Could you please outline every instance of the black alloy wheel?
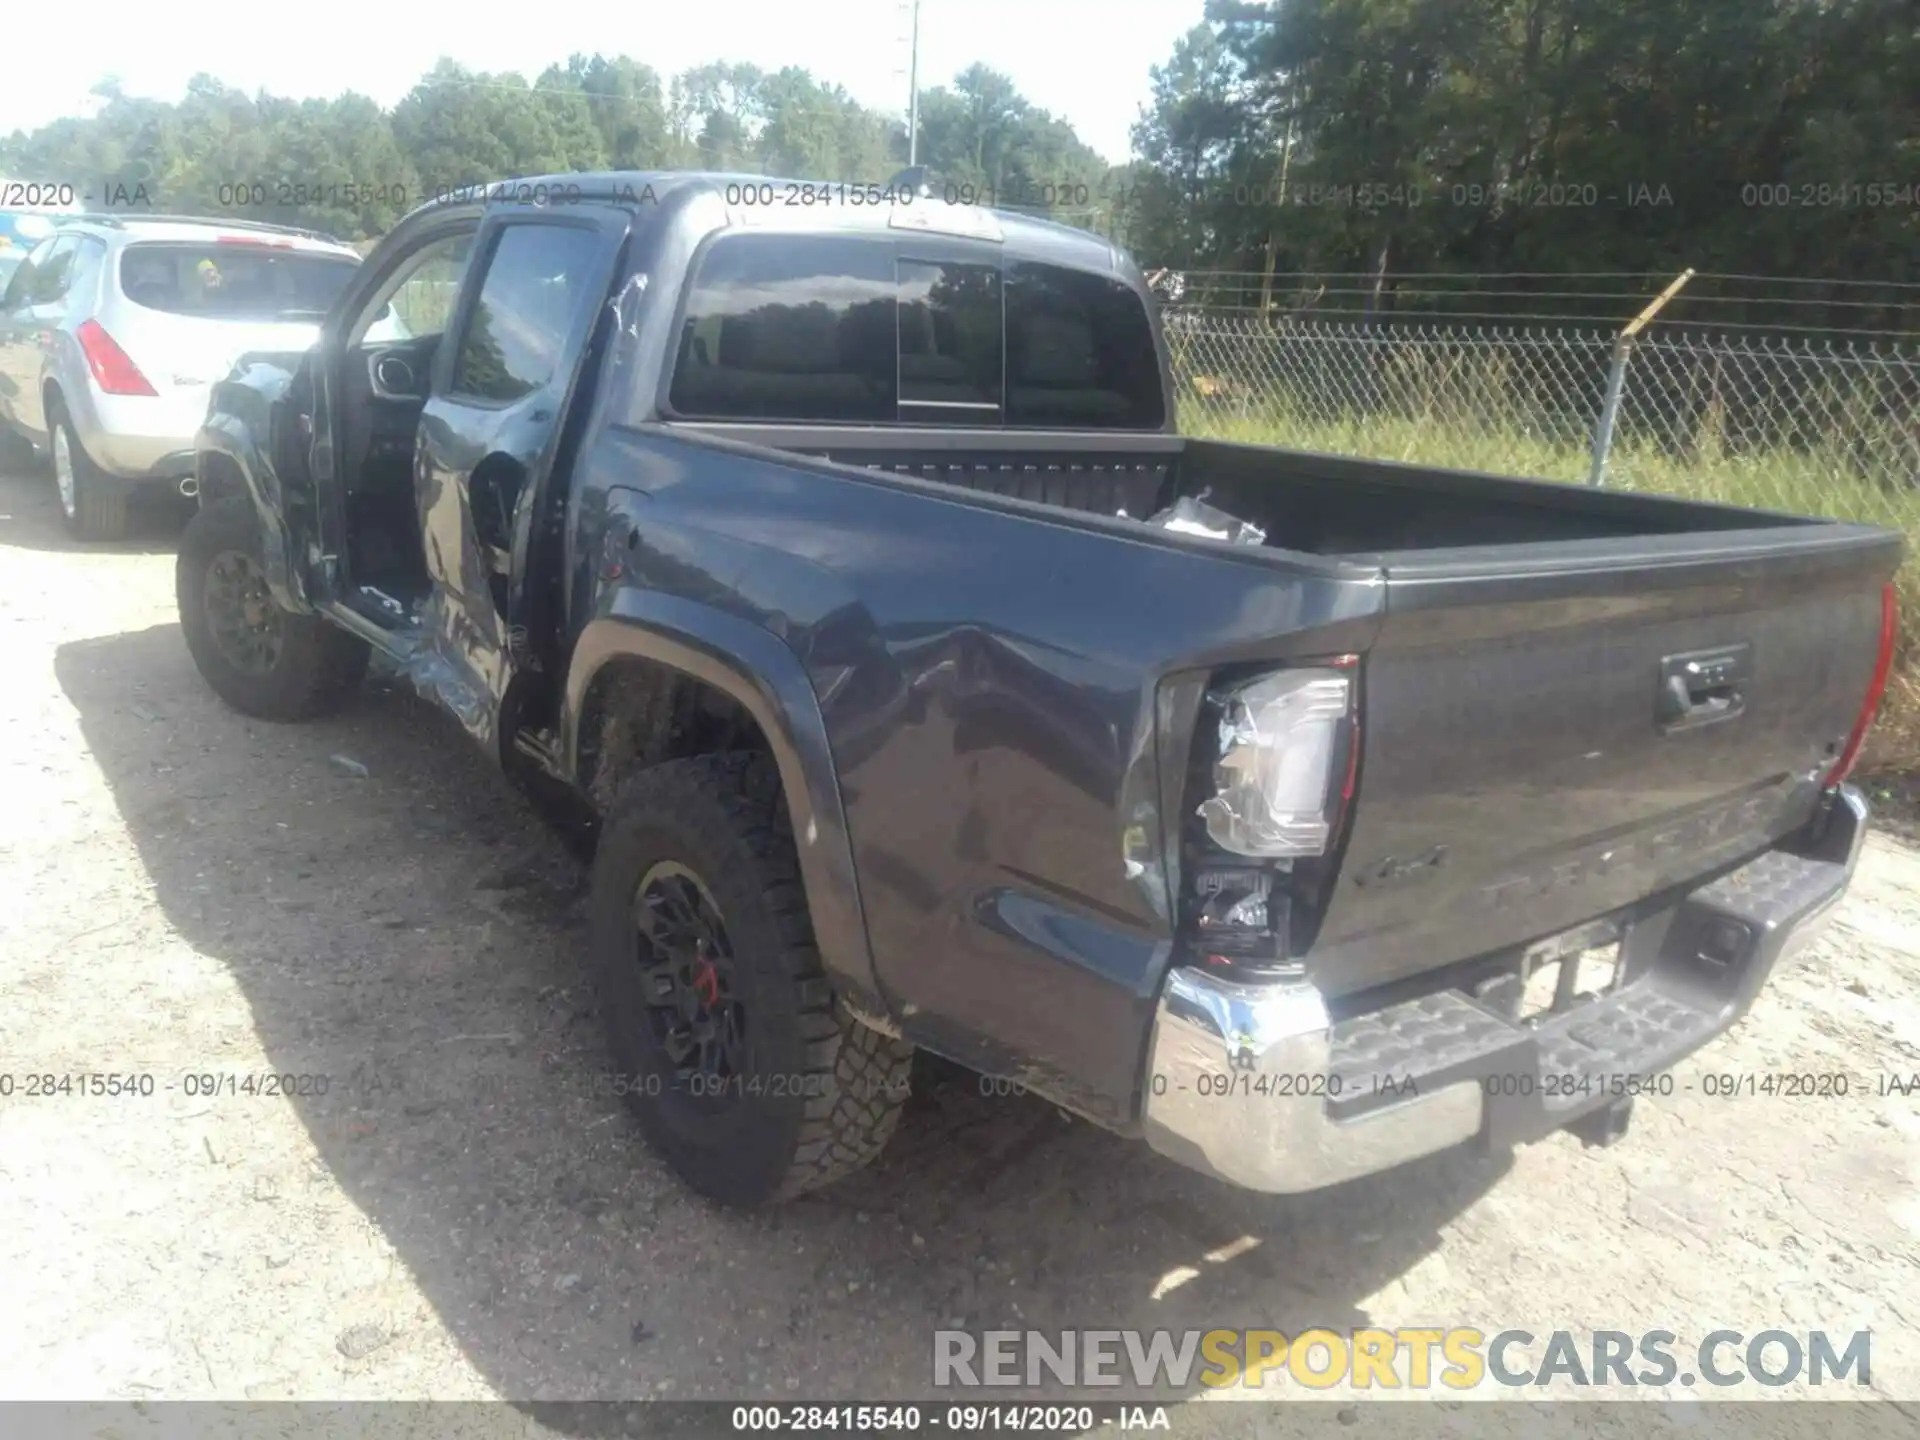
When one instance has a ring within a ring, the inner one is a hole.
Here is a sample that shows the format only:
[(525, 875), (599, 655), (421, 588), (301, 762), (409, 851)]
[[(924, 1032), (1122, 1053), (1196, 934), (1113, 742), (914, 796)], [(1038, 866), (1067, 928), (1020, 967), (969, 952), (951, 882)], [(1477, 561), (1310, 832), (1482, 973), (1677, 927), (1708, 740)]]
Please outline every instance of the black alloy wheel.
[(641, 879), (634, 896), (636, 957), (643, 974), (643, 992), (656, 1040), (673, 1067), (675, 1089), (690, 1101), (724, 1105), (748, 1072), (744, 1008), (736, 993), (735, 964), (723, 916), (710, 890), (695, 872), (679, 862), (662, 860), (651, 867)]
[(230, 549), (216, 556), (206, 572), (204, 592), (205, 615), (211, 636), (222, 657), (237, 670), (248, 675), (269, 675), (278, 663), (284, 641), (280, 609), (274, 602), (262, 567), (250, 556)]

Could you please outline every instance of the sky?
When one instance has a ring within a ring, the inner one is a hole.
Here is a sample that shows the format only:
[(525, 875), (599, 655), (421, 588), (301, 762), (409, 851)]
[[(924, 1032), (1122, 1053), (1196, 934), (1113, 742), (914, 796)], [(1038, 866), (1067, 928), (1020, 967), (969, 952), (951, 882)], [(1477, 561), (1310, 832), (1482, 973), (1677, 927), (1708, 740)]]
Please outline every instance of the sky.
[[(0, 76), (0, 135), (89, 111), (92, 85), (112, 73), (131, 94), (177, 100), (192, 74), (204, 71), (240, 88), (299, 98), (330, 96), (351, 89), (391, 106), (443, 54), (470, 69), (534, 74), (574, 52), (630, 55), (666, 75), (712, 61), (747, 62), (768, 70), (796, 64), (875, 109), (906, 112), (911, 0), (732, 0), (702, 5), (673, 0), (541, 0), (527, 6), (453, 8), (388, 0), (330, 0), (325, 4), (138, 4), (109, 0), (90, 5), (84, 34), (77, 34), (66, 6), (30, 2), (4, 4), (5, 48), (33, 63), (8, 65)], [(1067, 119), (1088, 144), (1115, 163), (1128, 157), (1130, 130), (1148, 93), (1150, 67), (1166, 61), (1178, 36), (1200, 20), (1204, 0), (920, 0), (920, 83), (925, 90), (977, 61), (1008, 74), (1028, 100)]]

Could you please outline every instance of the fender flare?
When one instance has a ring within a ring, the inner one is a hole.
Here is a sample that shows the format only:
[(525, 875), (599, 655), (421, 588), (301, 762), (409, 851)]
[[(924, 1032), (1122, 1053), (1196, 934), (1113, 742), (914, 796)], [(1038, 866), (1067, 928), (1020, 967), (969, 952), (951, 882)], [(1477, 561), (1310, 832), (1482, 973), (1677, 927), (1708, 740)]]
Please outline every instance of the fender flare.
[(631, 656), (657, 663), (729, 695), (751, 716), (767, 739), (781, 777), (817, 945), (834, 987), (861, 1018), (891, 1029), (892, 1012), (877, 981), (834, 757), (816, 693), (800, 659), (784, 641), (759, 625), (711, 606), (655, 591), (629, 588), (615, 594), (608, 612), (588, 623), (578, 639), (568, 673), (563, 718), (565, 772), (577, 782), (579, 776), (580, 724), (594, 681), (605, 666)]
[[(236, 491), (230, 483), (210, 483), (203, 464), (208, 455), (217, 455), (236, 468), (240, 481), (237, 492), (249, 499), (260, 527), (263, 568), (270, 592), (281, 607), (297, 614), (312, 614), (313, 608), (290, 556), (291, 542), (277, 502), (278, 483), (263, 476), (257, 447), (250, 431), (227, 415), (210, 415), (195, 436), (196, 476), (201, 486), (200, 505), (208, 505)], [(270, 496), (265, 492), (269, 484), (277, 494)]]

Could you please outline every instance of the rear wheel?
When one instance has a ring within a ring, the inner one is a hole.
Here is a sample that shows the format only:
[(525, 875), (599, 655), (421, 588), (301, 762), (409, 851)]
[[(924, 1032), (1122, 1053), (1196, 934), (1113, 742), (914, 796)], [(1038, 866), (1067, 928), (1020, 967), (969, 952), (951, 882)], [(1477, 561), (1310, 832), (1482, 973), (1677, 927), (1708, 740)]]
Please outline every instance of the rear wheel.
[(249, 499), (235, 495), (197, 512), (183, 533), (176, 564), (176, 597), (187, 646), (204, 679), (225, 702), (246, 714), (277, 721), (304, 721), (336, 708), (360, 681), (370, 657), (366, 644), (315, 616), (290, 613), (276, 604), (265, 579), (257, 520)]
[(815, 946), (776, 769), (766, 756), (735, 753), (670, 762), (644, 771), (625, 786), (606, 819), (595, 857), (591, 925), (592, 960), (618, 1083), (649, 1142), (695, 1190), (725, 1204), (747, 1206), (794, 1196), (832, 1183), (872, 1161), (891, 1136), (907, 1091), (913, 1048), (860, 1024), (836, 1001)]
[(64, 409), (56, 402), (49, 407), (53, 470), (64, 522), (72, 535), (85, 541), (104, 542), (124, 539), (129, 527), (127, 488), (93, 462), (78, 438)]

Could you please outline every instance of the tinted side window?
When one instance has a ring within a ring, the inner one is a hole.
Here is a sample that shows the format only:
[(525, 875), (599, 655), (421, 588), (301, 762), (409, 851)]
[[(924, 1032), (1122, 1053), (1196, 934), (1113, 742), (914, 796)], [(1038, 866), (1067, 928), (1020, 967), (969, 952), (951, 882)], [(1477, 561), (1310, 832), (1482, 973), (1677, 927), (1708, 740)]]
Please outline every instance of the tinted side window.
[(894, 264), (889, 246), (826, 236), (738, 236), (715, 241), (702, 262), (687, 305), (669, 399), (674, 412), (687, 417), (833, 423), (889, 422), (896, 419), (897, 380)]
[(904, 261), (898, 264), (898, 335), (900, 419), (940, 425), (1001, 423), (1004, 332), (1001, 277), (996, 267)]
[(1036, 264), (1011, 265), (1007, 279), (1007, 424), (1018, 427), (1043, 428), (1159, 429), (1164, 423), (1164, 404), (1151, 324), (1139, 297), (1123, 283), (1101, 275)]
[(524, 397), (548, 383), (559, 366), (580, 293), (592, 269), (600, 237), (590, 229), (547, 224), (515, 224), (500, 231), (480, 293), (462, 338), (454, 369), (452, 392), (485, 400), (508, 402)]

